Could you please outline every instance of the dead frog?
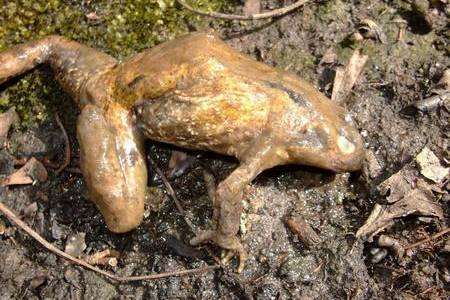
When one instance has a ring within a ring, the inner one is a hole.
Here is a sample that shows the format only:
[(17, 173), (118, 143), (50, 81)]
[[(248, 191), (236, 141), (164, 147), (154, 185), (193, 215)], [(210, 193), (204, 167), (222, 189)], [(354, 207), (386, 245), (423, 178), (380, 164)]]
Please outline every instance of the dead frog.
[(241, 164), (222, 182), (218, 185), (213, 205), (217, 229), (205, 231), (190, 241), (194, 245), (210, 241), (240, 257), (239, 271), (243, 268), (246, 254), (237, 236), (241, 212), (242, 190), (263, 170), (282, 164), (300, 164), (314, 166), (339, 172), (357, 170), (361, 167), (363, 148), (361, 137), (343, 110), (303, 80), (294, 75), (265, 65), (235, 51), (215, 36), (208, 34), (192, 33), (145, 51), (121, 63), (104, 53), (59, 36), (52, 36), (17, 46), (0, 54), (0, 84), (41, 64), (49, 64), (65, 90), (71, 94), (81, 109), (77, 124), (77, 131), (81, 152), (81, 168), (92, 199), (103, 215), (110, 230), (118, 233), (130, 231), (142, 222), (147, 175), (143, 144), (144, 137), (191, 149), (208, 150), (238, 158)]

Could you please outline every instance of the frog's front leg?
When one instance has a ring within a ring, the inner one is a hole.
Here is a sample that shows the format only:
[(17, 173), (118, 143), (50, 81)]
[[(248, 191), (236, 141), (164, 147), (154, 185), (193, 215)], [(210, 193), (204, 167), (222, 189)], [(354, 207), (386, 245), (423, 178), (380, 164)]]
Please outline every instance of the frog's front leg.
[[(247, 254), (237, 236), (242, 209), (241, 203), (245, 187), (261, 172), (276, 165), (280, 162), (280, 153), (276, 147), (274, 147), (269, 138), (261, 138), (244, 156), (239, 167), (232, 172), (226, 179), (219, 184), (213, 201), (214, 205), (214, 216), (218, 222), (216, 231), (210, 230), (204, 232), (193, 238), (190, 242), (194, 246), (205, 242), (210, 241), (223, 248), (231, 251), (232, 255), (237, 254), (239, 258), (239, 262), (238, 273), (243, 270)], [(228, 254), (228, 259), (231, 258)]]
[(40, 64), (49, 64), (54, 71), (57, 79), (61, 83), (65, 90), (71, 94), (78, 104), (85, 83), (90, 79), (110, 70), (117, 64), (117, 60), (106, 54), (84, 45), (64, 38), (64, 37), (53, 35), (41, 39), (18, 45), (0, 53), (0, 84), (12, 78), (32, 69)]
[(90, 198), (97, 206), (104, 217), (108, 227), (111, 231), (119, 233), (128, 231), (135, 228), (140, 224), (143, 217), (147, 178), (147, 173), (143, 149), (143, 137), (134, 129), (132, 113), (115, 103), (111, 103), (104, 109), (91, 104), (86, 105), (83, 109), (77, 123), (77, 133), (80, 145), (81, 161), (81, 168), (90, 193)]

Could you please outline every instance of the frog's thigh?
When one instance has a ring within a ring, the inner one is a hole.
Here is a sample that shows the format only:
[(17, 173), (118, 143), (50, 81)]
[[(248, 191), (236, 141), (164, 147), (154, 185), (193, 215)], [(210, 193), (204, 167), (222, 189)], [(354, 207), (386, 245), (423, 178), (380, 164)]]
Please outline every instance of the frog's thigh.
[(77, 133), (80, 145), (81, 159), (81, 168), (90, 193), (90, 198), (100, 210), (105, 219), (109, 229), (114, 232), (126, 232), (138, 226), (142, 220), (144, 209), (144, 203), (147, 180), (147, 173), (142, 144), (142, 137), (133, 130), (129, 113), (121, 108), (112, 106), (106, 112), (102, 109), (92, 105), (84, 107), (77, 123)]

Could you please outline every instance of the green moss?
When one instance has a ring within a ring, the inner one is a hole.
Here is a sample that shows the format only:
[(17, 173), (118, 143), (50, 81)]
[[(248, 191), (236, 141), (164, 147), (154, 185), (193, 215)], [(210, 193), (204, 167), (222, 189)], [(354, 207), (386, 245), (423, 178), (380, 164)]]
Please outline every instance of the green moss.
[(292, 48), (287, 48), (282, 51), (274, 47), (271, 51), (278, 68), (301, 74), (306, 79), (312, 82), (314, 78), (313, 74), (316, 67), (317, 59), (310, 52), (302, 51), (302, 49)]
[[(19, 1), (7, 1), (0, 11), (0, 51), (7, 49), (13, 45), (42, 37), (51, 34), (58, 34), (91, 46), (121, 59), (187, 32), (191, 26), (197, 29), (208, 28), (212, 21), (208, 19), (189, 12), (180, 7), (175, 0), (109, 0), (87, 1), (35, 0), (21, 0)], [(49, 111), (64, 101), (67, 97), (53, 80), (49, 79), (48, 70), (38, 70), (22, 77), (19, 81), (3, 85), (0, 91), (0, 111), (15, 105), (22, 120), (22, 124), (26, 126), (33, 122), (44, 120), (48, 117)], [(204, 10), (217, 10), (226, 11), (235, 2), (228, 0), (201, 0), (189, 2)], [(224, 21), (213, 21), (219, 23)]]
[(317, 14), (318, 18), (325, 23), (328, 23), (337, 21), (346, 22), (350, 15), (349, 9), (349, 5), (340, 0), (336, 0), (334, 1), (329, 1), (318, 7)]

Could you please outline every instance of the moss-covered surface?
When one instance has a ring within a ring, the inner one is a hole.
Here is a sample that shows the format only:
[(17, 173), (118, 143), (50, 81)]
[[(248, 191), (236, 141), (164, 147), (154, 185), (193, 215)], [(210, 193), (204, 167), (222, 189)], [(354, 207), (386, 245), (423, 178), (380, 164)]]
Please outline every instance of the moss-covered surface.
[[(125, 58), (152, 46), (187, 32), (192, 28), (199, 29), (208, 28), (210, 21), (180, 8), (175, 0), (134, 0), (120, 1), (116, 0), (86, 1), (36, 0), (23, 0), (19, 1), (6, 1), (0, 12), (0, 51), (17, 44), (36, 39), (52, 34), (58, 34), (101, 50), (119, 59)], [(22, 77), (17, 81), (7, 83), (8, 87), (0, 92), (0, 111), (4, 111), (10, 107), (15, 106), (21, 118), (23, 126), (28, 126), (34, 122), (45, 120), (49, 115), (50, 111), (63, 103), (67, 106), (68, 98), (54, 82), (48, 69), (40, 69)], [(233, 1), (227, 0), (201, 0), (195, 1), (195, 6), (204, 10), (222, 10), (226, 11)]]

